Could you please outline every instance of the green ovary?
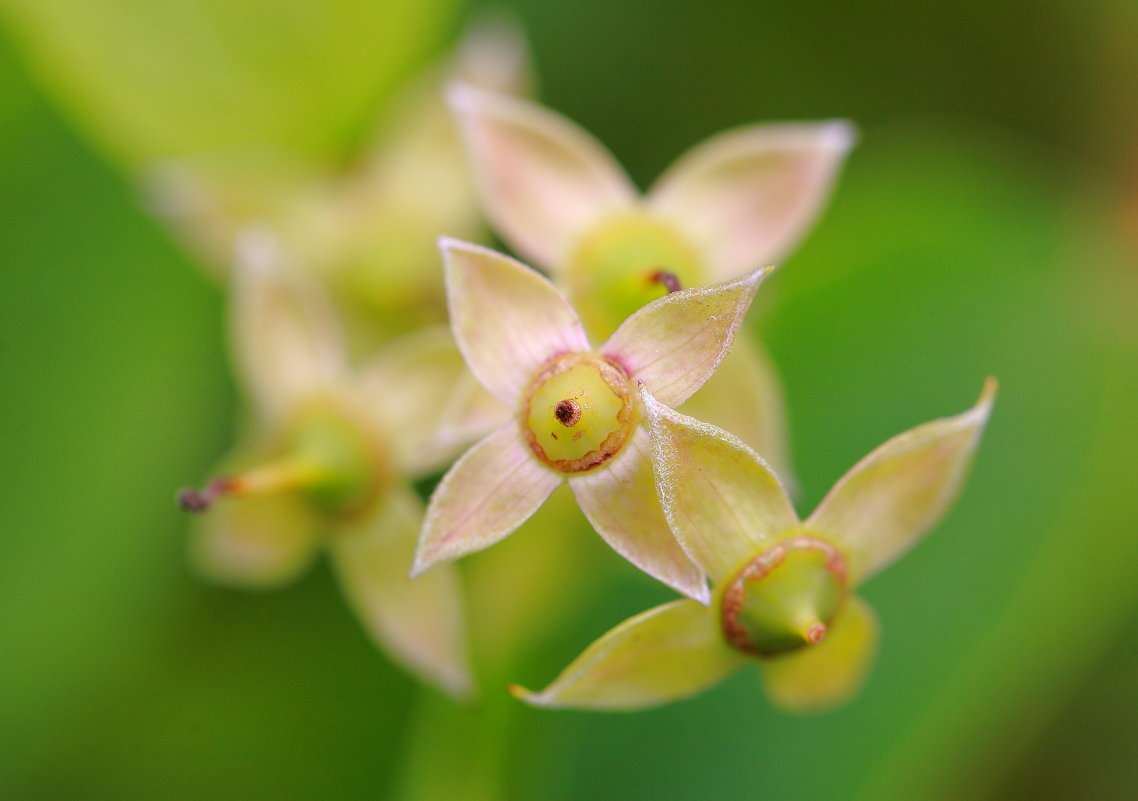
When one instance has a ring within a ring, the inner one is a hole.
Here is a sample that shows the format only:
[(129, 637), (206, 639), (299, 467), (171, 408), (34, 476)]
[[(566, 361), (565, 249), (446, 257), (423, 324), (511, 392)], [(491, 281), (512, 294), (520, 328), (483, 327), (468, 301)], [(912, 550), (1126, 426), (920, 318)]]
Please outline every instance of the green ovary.
[(355, 414), (331, 404), (315, 404), (303, 410), (293, 421), (287, 439), (287, 448), (294, 458), (311, 466), (311, 478), (303, 488), (305, 496), (318, 508), (337, 514), (352, 514), (366, 506), (390, 477), (391, 468), (381, 454), (371, 433)]
[(582, 472), (601, 465), (618, 452), (628, 438), (634, 423), (631, 393), (627, 386), (627, 378), (615, 367), (590, 354), (578, 354), (562, 358), (542, 372), (534, 382), (524, 414), (524, 432), (534, 454), (548, 466), (565, 473)]
[(763, 656), (784, 653), (819, 641), (825, 637), (828, 625), (846, 594), (845, 566), (831, 548), (814, 539), (798, 539), (774, 546), (744, 568), (731, 583), (723, 598), (723, 618), (725, 633), (733, 645), (743, 650)]
[(665, 222), (642, 215), (634, 215), (608, 221), (585, 235), (570, 259), (565, 272), (567, 290), (590, 334), (598, 340), (606, 338), (631, 314), (642, 306), (666, 293), (665, 287), (651, 276), (660, 270), (673, 274), (684, 288), (701, 285), (707, 281), (705, 269), (695, 250)]

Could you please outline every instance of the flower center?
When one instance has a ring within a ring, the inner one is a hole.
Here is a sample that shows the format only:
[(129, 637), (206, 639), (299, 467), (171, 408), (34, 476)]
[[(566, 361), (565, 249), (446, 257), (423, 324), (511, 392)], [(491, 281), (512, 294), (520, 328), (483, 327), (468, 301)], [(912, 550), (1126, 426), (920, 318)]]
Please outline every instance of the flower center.
[(634, 311), (668, 292), (667, 284), (658, 280), (661, 274), (670, 274), (684, 287), (697, 286), (706, 282), (705, 270), (695, 250), (665, 222), (640, 214), (634, 214), (607, 221), (583, 236), (580, 245), (572, 255), (565, 271), (567, 291), (590, 334), (600, 341), (606, 338)]
[(594, 353), (580, 353), (557, 357), (546, 365), (532, 381), (521, 411), (523, 435), (536, 457), (549, 467), (563, 473), (579, 473), (601, 466), (618, 453), (628, 439), (637, 421), (630, 382), (623, 370)]
[(342, 400), (338, 403), (319, 402), (301, 410), (286, 435), (287, 447), (290, 452), (301, 455), (320, 468), (319, 478), (305, 487), (305, 494), (314, 505), (333, 514), (353, 516), (369, 508), (392, 478), (393, 468), (364, 411)]
[(766, 549), (744, 566), (729, 583), (721, 598), (721, 622), (726, 638), (737, 649), (760, 656), (770, 656), (820, 642), (826, 635), (829, 623), (844, 597), (848, 585), (845, 561), (833, 546), (809, 536), (797, 536), (782, 541)]
[(299, 409), (271, 441), (263, 443), (245, 468), (211, 480), (203, 490), (187, 489), (179, 493), (179, 502), (186, 511), (203, 513), (217, 500), (224, 497), (253, 497), (283, 493), (297, 493), (319, 511), (340, 517), (352, 517), (369, 509), (392, 479), (392, 467), (364, 412), (344, 399), (328, 397), (318, 400)]

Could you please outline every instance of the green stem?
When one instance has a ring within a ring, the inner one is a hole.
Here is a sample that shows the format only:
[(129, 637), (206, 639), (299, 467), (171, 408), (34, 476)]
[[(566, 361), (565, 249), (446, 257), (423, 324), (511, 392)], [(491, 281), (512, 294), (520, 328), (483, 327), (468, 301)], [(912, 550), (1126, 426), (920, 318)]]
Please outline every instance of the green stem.
[(408, 746), (408, 755), (402, 780), (394, 796), (399, 801), (436, 801), (440, 799), (461, 799), (465, 801), (500, 801), (507, 797), (505, 782), (513, 719), (520, 704), (499, 687), (474, 705), (460, 705), (432, 690), (425, 689), (420, 692)]

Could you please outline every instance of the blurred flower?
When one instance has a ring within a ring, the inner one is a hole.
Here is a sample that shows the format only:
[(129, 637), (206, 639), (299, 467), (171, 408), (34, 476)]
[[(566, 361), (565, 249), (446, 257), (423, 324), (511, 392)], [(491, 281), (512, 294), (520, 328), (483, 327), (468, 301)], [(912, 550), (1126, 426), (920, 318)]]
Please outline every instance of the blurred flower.
[[(456, 85), (448, 96), (468, 145), (485, 213), (503, 239), (532, 263), (551, 272), (579, 311), (591, 336), (607, 337), (628, 315), (662, 293), (655, 276), (664, 271), (686, 288), (727, 280), (784, 256), (802, 237), (823, 206), (855, 136), (849, 123), (755, 125), (716, 136), (685, 155), (642, 197), (616, 161), (592, 136), (565, 118), (531, 102)], [(761, 452), (786, 478), (788, 471), (782, 395), (777, 375), (760, 347), (745, 337), (711, 382), (693, 400), (689, 412), (727, 428)]]
[(731, 434), (671, 410), (640, 388), (652, 441), (652, 458), (667, 519), (686, 551), (715, 584), (714, 603), (708, 608), (688, 599), (669, 603), (627, 620), (594, 643), (540, 694), (515, 688), (515, 693), (530, 703), (543, 706), (624, 709), (647, 707), (696, 694), (752, 660), (758, 662), (769, 697), (780, 707), (796, 711), (819, 709), (845, 701), (860, 688), (876, 649), (878, 624), (872, 611), (853, 591), (901, 555), (943, 516), (958, 493), (991, 409), (997, 385), (989, 378), (975, 407), (962, 414), (925, 424), (888, 441), (848, 471), (806, 521), (800, 522), (777, 477), (753, 451)]
[(428, 322), (442, 322), (444, 301), (437, 263), (436, 239), (443, 234), (477, 237), (481, 232), (472, 183), (456, 131), (442, 100), (443, 87), (456, 77), (501, 92), (525, 92), (530, 82), (525, 42), (519, 31), (503, 21), (487, 21), (471, 29), (448, 60), (416, 77), (384, 111), (378, 127), (357, 162), (335, 167), (280, 149), (249, 149), (159, 165), (152, 174), (152, 192), (157, 207), (216, 271), (227, 271), (237, 235), (251, 224), (269, 228), (298, 263), (319, 274), (329, 286), (349, 324), (354, 343), (365, 347)]
[(309, 567), (318, 549), (326, 547), (349, 602), (374, 640), (396, 660), (455, 695), (468, 694), (471, 686), (463, 642), (461, 604), (456, 574), (443, 570), (414, 583), (407, 576), (423, 514), (421, 501), (408, 484), (408, 475), (440, 467), (460, 446), (499, 423), (506, 412), (479, 387), (462, 385), (471, 380), (447, 332), (431, 329), (391, 344), (358, 372), (350, 369), (337, 319), (326, 297), (312, 280), (285, 268), (270, 236), (247, 233), (233, 280), (232, 331), (235, 365), (255, 413), (244, 443), (227, 461), (224, 473), (201, 490), (183, 490), (179, 500), (188, 511), (205, 512), (191, 539), (193, 562), (207, 577), (225, 583), (254, 588), (282, 585)]
[(504, 538), (537, 510), (554, 489), (566, 480), (588, 520), (616, 551), (643, 570), (680, 591), (706, 602), (709, 596), (702, 572), (688, 559), (670, 531), (657, 498), (647, 452), (647, 432), (642, 429), (634, 382), (645, 382), (666, 403), (681, 403), (701, 386), (722, 359), (766, 271), (754, 271), (734, 281), (669, 294), (636, 311), (602, 346), (594, 350), (573, 307), (549, 281), (524, 265), (488, 249), (451, 240), (442, 241), (452, 330), (472, 372), (498, 399), (517, 412), (515, 418), (471, 448), (446, 474), (430, 501), (414, 568), (417, 574), (437, 562), (480, 550)]

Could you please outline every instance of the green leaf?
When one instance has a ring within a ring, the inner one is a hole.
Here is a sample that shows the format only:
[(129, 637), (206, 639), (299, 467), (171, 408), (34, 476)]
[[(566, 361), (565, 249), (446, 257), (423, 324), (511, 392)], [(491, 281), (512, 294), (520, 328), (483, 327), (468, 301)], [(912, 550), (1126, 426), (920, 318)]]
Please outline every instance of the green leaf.
[(335, 156), (373, 114), (376, 106), (429, 50), (454, 5), (453, 0), (388, 0), (380, 4), (358, 0), (110, 0), (41, 1), (4, 0), (0, 8), (41, 84), (116, 158), (134, 167), (159, 158), (180, 157), (218, 150), (264, 147), (298, 151), (315, 158)]

